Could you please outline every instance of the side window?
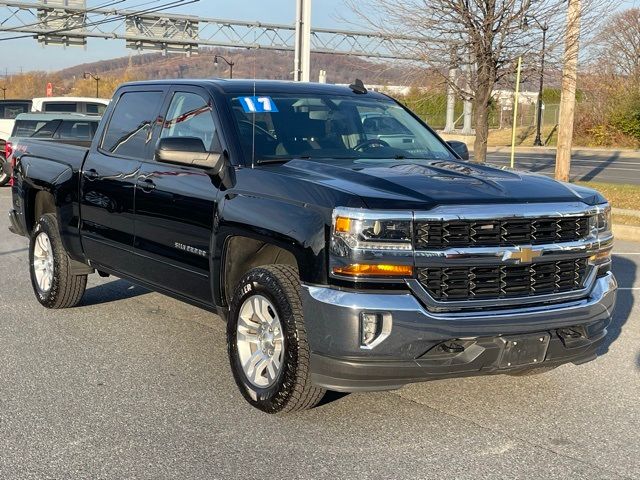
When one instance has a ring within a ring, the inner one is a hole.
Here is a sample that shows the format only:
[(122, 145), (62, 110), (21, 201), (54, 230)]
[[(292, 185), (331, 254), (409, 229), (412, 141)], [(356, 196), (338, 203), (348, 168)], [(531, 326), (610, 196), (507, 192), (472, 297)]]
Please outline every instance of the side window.
[(105, 110), (106, 110), (106, 105), (95, 103), (86, 103), (86, 113), (92, 115), (103, 115)]
[(152, 129), (158, 113), (158, 107), (162, 101), (164, 93), (160, 91), (134, 91), (124, 93), (119, 99), (110, 120), (102, 141), (102, 148), (114, 154), (141, 159), (146, 157), (146, 147), (152, 136)]
[(207, 150), (216, 150), (219, 148), (217, 144), (218, 140), (215, 126), (212, 115), (212, 108), (211, 103), (198, 94), (187, 92), (176, 92), (173, 97), (164, 122), (160, 138), (171, 137), (194, 137), (199, 138), (203, 141), (204, 145)]
[(35, 131), (29, 137), (38, 138), (52, 138), (59, 125), (60, 121), (58, 120), (53, 120), (37, 126)]

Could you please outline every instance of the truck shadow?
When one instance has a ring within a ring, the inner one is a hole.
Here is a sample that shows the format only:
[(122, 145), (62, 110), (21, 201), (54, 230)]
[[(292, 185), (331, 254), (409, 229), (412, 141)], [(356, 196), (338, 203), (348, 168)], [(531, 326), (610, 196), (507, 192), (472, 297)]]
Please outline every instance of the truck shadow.
[[(633, 309), (634, 301), (633, 295), (631, 290), (618, 290), (616, 305), (612, 320), (608, 328), (608, 334), (600, 348), (597, 354), (602, 355), (609, 351), (609, 347), (618, 339), (622, 332), (623, 327), (629, 319)], [(637, 267), (635, 263), (622, 256), (613, 255), (613, 270), (620, 286), (628, 287), (633, 285), (637, 275)], [(637, 362), (640, 367), (640, 357)]]
[(133, 284), (125, 280), (120, 279), (116, 279), (108, 283), (92, 287), (87, 289), (83, 297), (81, 305), (86, 306), (97, 305), (131, 298), (150, 293), (150, 291), (142, 287)]

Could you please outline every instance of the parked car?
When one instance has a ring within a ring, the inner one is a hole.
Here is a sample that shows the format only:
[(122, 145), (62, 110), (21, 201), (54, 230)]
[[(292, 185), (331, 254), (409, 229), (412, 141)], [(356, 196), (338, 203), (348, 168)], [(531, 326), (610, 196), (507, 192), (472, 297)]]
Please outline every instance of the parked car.
[(61, 143), (89, 147), (100, 120), (98, 116), (59, 113), (55, 114), (23, 113), (16, 117), (11, 135), (5, 143), (4, 150), (4, 155), (1, 162), (0, 181), (0, 186), (6, 184), (11, 176), (12, 151), (20, 148), (19, 141), (25, 138), (36, 138), (40, 140), (54, 140)]
[(19, 114), (29, 112), (31, 108), (31, 100), (9, 99), (11, 100), (0, 100), (0, 186), (4, 185), (9, 181), (9, 177), (4, 173), (5, 155), (5, 144), (12, 132), (15, 119)]
[[(597, 191), (540, 176), (464, 162), (465, 146), (454, 144), (461, 155), (402, 105), (357, 83), (350, 88), (323, 84), (230, 80), (169, 80), (125, 84), (118, 89), (89, 148), (25, 139), (16, 157), (11, 230), (30, 238), (29, 265), (35, 298), (46, 308), (74, 307), (80, 303), (89, 274), (114, 275), (217, 313), (227, 322), (227, 343), (231, 369), (240, 392), (250, 404), (268, 413), (288, 412), (316, 406), (327, 389), (348, 392), (395, 389), (409, 383), (441, 378), (501, 373), (516, 375), (539, 373), (566, 363), (582, 364), (596, 358), (615, 305), (617, 284), (611, 270), (612, 233), (609, 203)], [(394, 118), (414, 137), (409, 149), (366, 136), (362, 113)]]
[(53, 113), (78, 113), (90, 115), (103, 115), (104, 112), (110, 100), (106, 99), (87, 97), (41, 97), (33, 99), (32, 112)]

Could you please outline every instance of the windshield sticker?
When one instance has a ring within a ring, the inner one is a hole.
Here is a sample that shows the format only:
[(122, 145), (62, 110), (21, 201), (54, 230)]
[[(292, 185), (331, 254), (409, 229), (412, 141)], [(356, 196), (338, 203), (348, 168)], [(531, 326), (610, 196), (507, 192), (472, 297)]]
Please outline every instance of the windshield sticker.
[(274, 102), (271, 97), (265, 96), (252, 96), (250, 97), (240, 97), (239, 100), (242, 106), (245, 113), (266, 113), (279, 112)]

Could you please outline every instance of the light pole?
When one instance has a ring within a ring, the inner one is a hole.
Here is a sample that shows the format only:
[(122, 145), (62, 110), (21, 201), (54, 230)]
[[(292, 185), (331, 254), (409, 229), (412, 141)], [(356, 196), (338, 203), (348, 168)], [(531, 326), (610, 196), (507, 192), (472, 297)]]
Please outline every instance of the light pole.
[(218, 55), (214, 55), (214, 67), (218, 67), (219, 64), (218, 59), (220, 59), (224, 61), (229, 67), (230, 68), (229, 77), (231, 80), (233, 77), (233, 66), (236, 64), (232, 61), (227, 60), (224, 56)]
[(95, 80), (96, 82), (96, 98), (99, 98), (99, 85), (100, 77), (89, 72), (84, 72), (84, 73), (83, 77), (86, 79), (91, 78)]
[(544, 76), (546, 45), (546, 37), (548, 29), (548, 25), (546, 21), (544, 23), (540, 23), (536, 17), (531, 17), (542, 31), (542, 39), (541, 62), (540, 68), (539, 91), (537, 106), (537, 117), (536, 136), (533, 145), (536, 146), (544, 146), (541, 137), (542, 117), (543, 103), (542, 96), (543, 98)]

